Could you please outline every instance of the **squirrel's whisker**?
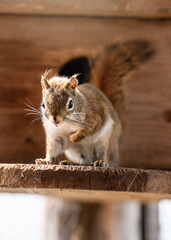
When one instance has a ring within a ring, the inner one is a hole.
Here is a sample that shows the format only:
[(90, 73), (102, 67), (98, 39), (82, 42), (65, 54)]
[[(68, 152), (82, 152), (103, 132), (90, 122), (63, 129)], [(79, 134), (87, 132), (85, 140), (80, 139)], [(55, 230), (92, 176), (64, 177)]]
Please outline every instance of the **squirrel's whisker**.
[(25, 99), (29, 102), (27, 103), (30, 103), (32, 107), (33, 106), (34, 107), (32, 102), (27, 98)]
[(32, 112), (30, 112), (25, 115), (26, 116), (33, 115), (38, 116), (42, 116), (38, 113)]
[(37, 117), (36, 118), (32, 120), (30, 124), (32, 124), (36, 122), (37, 121), (41, 120), (41, 115), (42, 115), (40, 110), (35, 108), (31, 102), (27, 99), (25, 99), (29, 102), (27, 104), (25, 101), (25, 105), (29, 108), (27, 108), (23, 110), (27, 112), (27, 114), (25, 116), (33, 115)]
[(69, 118), (65, 118), (66, 121), (67, 119), (68, 123), (70, 121), (71, 122), (80, 124), (87, 127), (92, 128), (91, 126), (81, 122), (82, 121), (74, 120)]
[[(38, 109), (35, 108), (33, 104), (28, 98), (26, 98), (27, 102), (24, 102), (29, 108), (39, 111)], [(28, 103), (27, 103), (28, 102)]]
[(32, 120), (30, 124), (32, 124), (42, 119), (40, 118), (36, 118)]
[(28, 105), (26, 106), (33, 110), (37, 111), (41, 111), (33, 107), (26, 103), (24, 104)]
[(70, 114), (77, 115), (85, 115), (87, 113), (75, 112)]
[(75, 121), (71, 121), (67, 119), (63, 120), (66, 122), (70, 122), (68, 123), (74, 126), (76, 125), (76, 122)]
[(24, 111), (37, 113), (41, 113), (42, 112), (38, 110), (28, 109), (24, 109)]
[(36, 115), (41, 116), (41, 112), (38, 108), (37, 110), (30, 101), (30, 99), (29, 101), (26, 97), (26, 99), (28, 102), (27, 104), (25, 101), (25, 103), (28, 108), (29, 109), (23, 109), (27, 112), (28, 112), (30, 113), (26, 114), (26, 116), (29, 115)]

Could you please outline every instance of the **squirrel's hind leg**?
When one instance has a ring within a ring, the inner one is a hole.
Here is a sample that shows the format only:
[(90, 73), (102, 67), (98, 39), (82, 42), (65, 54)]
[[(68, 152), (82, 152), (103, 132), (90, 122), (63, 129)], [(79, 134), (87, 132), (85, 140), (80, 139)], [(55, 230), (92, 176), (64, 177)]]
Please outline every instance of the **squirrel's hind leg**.
[(116, 134), (116, 131), (113, 131), (113, 133), (111, 135), (107, 151), (107, 156), (108, 166), (110, 167), (114, 167), (119, 166), (120, 162), (120, 133)]

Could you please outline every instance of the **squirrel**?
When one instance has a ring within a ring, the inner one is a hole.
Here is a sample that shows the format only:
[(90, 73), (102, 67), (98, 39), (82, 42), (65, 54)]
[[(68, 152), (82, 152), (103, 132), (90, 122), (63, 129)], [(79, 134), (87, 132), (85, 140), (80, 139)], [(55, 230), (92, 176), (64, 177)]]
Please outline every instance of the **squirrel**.
[(51, 164), (55, 162), (59, 154), (63, 153), (67, 156), (68, 160), (61, 161), (60, 164), (70, 164), (91, 165), (103, 167), (113, 167), (119, 165), (120, 157), (120, 142), (122, 129), (119, 116), (123, 112), (119, 111), (123, 108), (123, 96), (122, 81), (127, 74), (138, 67), (137, 66), (146, 61), (153, 53), (151, 46), (147, 41), (129, 41), (122, 44), (115, 44), (109, 47), (93, 61), (89, 75), (91, 83), (85, 83), (78, 86), (78, 80), (79, 76), (75, 74), (68, 77), (55, 75), (48, 79), (49, 70), (45, 72), (41, 79), (42, 91), (43, 98), (41, 106), (42, 119), (46, 134), (46, 159), (36, 159), (36, 164)]
[(62, 164), (72, 164), (74, 163), (82, 165), (90, 165), (106, 167), (107, 166), (116, 166), (119, 161), (119, 142), (121, 134), (121, 124), (118, 116), (113, 106), (104, 94), (96, 87), (89, 83), (78, 85), (77, 74), (69, 78), (59, 76), (55, 76), (48, 80), (46, 78), (47, 73), (46, 71), (41, 80), (43, 97), (41, 108), (43, 123), (46, 134), (46, 141), (47, 151), (45, 159), (37, 159), (35, 163), (53, 163), (58, 155), (64, 152), (68, 159), (60, 162)]

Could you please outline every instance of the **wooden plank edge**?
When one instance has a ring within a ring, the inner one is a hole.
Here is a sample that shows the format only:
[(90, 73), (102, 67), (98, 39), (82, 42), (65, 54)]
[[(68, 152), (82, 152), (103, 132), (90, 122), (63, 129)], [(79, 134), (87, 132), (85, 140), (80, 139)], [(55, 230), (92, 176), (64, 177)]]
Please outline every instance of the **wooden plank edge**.
[(87, 166), (71, 166), (49, 165), (21, 164), (0, 164), (0, 192), (13, 192), (17, 193), (21, 192), (42, 194), (59, 196), (78, 199), (81, 198), (90, 201), (91, 199), (97, 201), (107, 200), (136, 199), (141, 201), (150, 200), (158, 200), (167, 198), (167, 199), (171, 198), (171, 171), (151, 170), (146, 170), (130, 168), (103, 168)]
[(0, 9), (0, 16), (12, 16), (41, 17), (79, 17), (98, 18), (116, 18), (121, 19), (150, 20), (170, 20), (171, 18), (171, 11), (164, 11), (166, 10), (160, 11), (154, 11), (150, 12), (142, 11), (112, 11), (106, 12), (100, 11), (96, 12), (86, 11), (77, 11), (73, 12), (69, 11), (57, 11), (53, 12), (49, 11), (44, 12), (40, 11), (33, 10), (29, 11), (14, 11), (10, 9), (4, 10)]
[(93, 203), (102, 202), (115, 202), (134, 201), (138, 201), (142, 203), (158, 202), (164, 199), (171, 199), (171, 194), (162, 194), (148, 193), (144, 193), (138, 192), (140, 193), (130, 192), (126, 192), (106, 191), (84, 190), (62, 189), (55, 189), (33, 188), (2, 188), (0, 187), (0, 193), (23, 194), (35, 194), (54, 197), (57, 198), (73, 201), (77, 201)]

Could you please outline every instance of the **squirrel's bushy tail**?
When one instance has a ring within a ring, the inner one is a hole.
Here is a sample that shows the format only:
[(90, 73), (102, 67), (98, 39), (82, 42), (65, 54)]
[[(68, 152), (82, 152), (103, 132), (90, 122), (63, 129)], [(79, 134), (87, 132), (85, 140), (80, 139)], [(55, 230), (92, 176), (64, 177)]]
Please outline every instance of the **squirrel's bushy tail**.
[(133, 41), (128, 41), (124, 43), (119, 44), (115, 44), (108, 47), (94, 60), (93, 66), (91, 70), (91, 82), (101, 89), (110, 100), (115, 107), (119, 114), (121, 118), (124, 109), (124, 96), (123, 81), (130, 73), (147, 60), (153, 55), (154, 51), (151, 43), (147, 41), (139, 40), (135, 40)]

